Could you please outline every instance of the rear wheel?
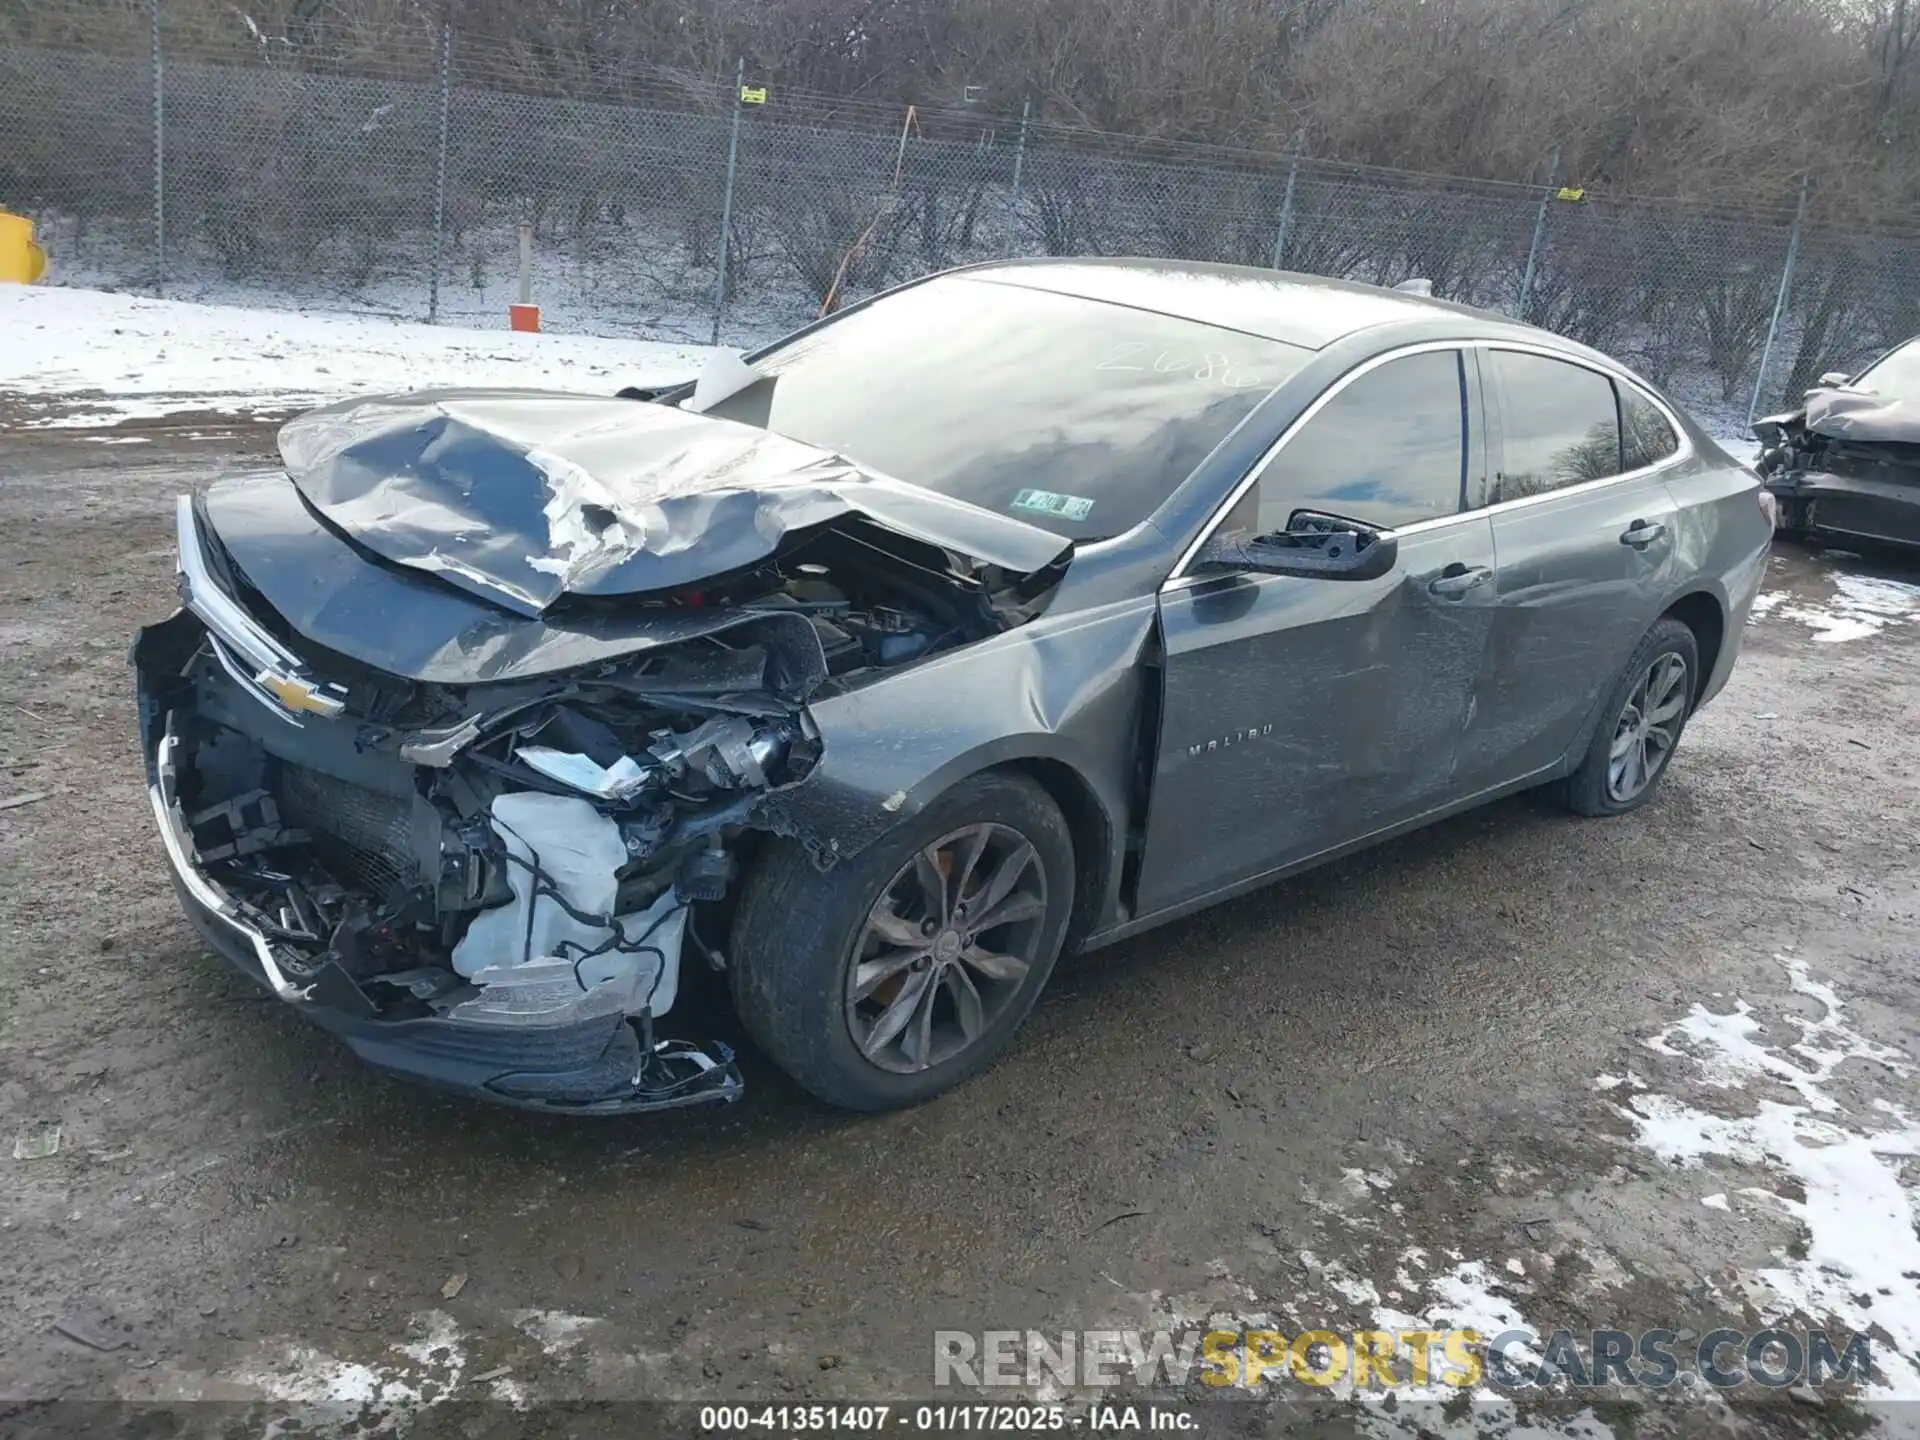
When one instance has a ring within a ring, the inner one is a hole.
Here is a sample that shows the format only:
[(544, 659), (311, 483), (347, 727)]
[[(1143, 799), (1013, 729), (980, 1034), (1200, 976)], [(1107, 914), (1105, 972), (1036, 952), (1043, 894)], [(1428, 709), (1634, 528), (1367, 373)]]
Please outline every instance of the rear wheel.
[(1021, 776), (993, 773), (967, 779), (905, 824), (823, 874), (796, 844), (783, 841), (769, 847), (745, 882), (733, 933), (731, 972), (735, 1006), (754, 1041), (805, 1089), (831, 1104), (860, 1111), (915, 1104), (960, 1083), (993, 1064), (1033, 1005), (1057, 958), (1074, 898), (1074, 856), (1067, 824), (1045, 790)]
[(1666, 771), (1691, 711), (1700, 684), (1698, 646), (1693, 630), (1679, 620), (1665, 616), (1648, 632), (1614, 686), (1588, 752), (1579, 767), (1564, 782), (1563, 797), (1573, 811), (1590, 816), (1623, 814), (1645, 803)]

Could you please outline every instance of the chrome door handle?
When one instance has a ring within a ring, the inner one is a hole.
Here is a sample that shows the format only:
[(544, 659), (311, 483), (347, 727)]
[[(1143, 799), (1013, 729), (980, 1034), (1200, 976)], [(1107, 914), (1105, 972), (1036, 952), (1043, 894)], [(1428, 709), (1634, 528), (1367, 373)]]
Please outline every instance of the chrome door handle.
[(1666, 526), (1661, 523), (1636, 520), (1620, 537), (1620, 543), (1636, 549), (1643, 549), (1666, 534)]
[(1461, 596), (1489, 581), (1494, 573), (1489, 567), (1477, 567), (1469, 568), (1456, 563), (1449, 566), (1438, 576), (1428, 583), (1427, 588), (1432, 595), (1449, 598)]

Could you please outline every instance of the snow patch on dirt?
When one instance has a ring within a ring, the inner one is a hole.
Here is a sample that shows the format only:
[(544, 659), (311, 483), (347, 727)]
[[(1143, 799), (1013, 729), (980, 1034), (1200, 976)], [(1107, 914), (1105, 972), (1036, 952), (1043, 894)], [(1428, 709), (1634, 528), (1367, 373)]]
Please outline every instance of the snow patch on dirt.
[(1833, 987), (1812, 977), (1804, 960), (1781, 956), (1794, 992), (1815, 1002), (1823, 1012), (1816, 1018), (1786, 1017), (1800, 1035), (1789, 1044), (1777, 1045), (1743, 1000), (1725, 1015), (1695, 1005), (1686, 1017), (1644, 1042), (1655, 1054), (1692, 1059), (1705, 1085), (1733, 1091), (1771, 1082), (1791, 1091), (1798, 1104), (1760, 1098), (1754, 1115), (1732, 1118), (1704, 1111), (1672, 1095), (1650, 1092), (1631, 1096), (1618, 1110), (1635, 1128), (1637, 1141), (1663, 1160), (1689, 1168), (1719, 1162), (1759, 1169), (1777, 1178), (1771, 1188), (1746, 1187), (1740, 1193), (1778, 1208), (1805, 1228), (1804, 1255), (1775, 1251), (1777, 1263), (1744, 1277), (1747, 1296), (1771, 1324), (1801, 1318), (1810, 1325), (1879, 1334), (1872, 1352), (1879, 1379), (1867, 1392), (1874, 1399), (1920, 1400), (1920, 1293), (1908, 1277), (1920, 1273), (1920, 1235), (1916, 1235), (1915, 1189), (1920, 1183), (1920, 1125), (1884, 1098), (1870, 1101), (1871, 1116), (1855, 1114), (1830, 1090), (1844, 1065), (1878, 1065), (1902, 1077), (1914, 1073), (1909, 1056), (1855, 1032)]
[(1920, 585), (1878, 577), (1849, 574), (1833, 575), (1834, 595), (1821, 602), (1783, 591), (1765, 592), (1755, 598), (1751, 614), (1756, 617), (1776, 617), (1795, 621), (1811, 628), (1815, 642), (1834, 643), (1868, 638), (1920, 614)]
[(248, 309), (63, 288), (0, 286), (0, 394), (62, 403), (24, 421), (30, 427), (99, 426), (184, 412), (293, 411), (353, 395), (460, 386), (547, 388), (609, 393), (625, 386), (692, 378), (712, 352), (708, 347), (582, 336), (433, 326), (364, 315)]
[(402, 1427), (408, 1413), (451, 1399), (468, 1367), (466, 1339), (454, 1321), (442, 1311), (428, 1311), (410, 1318), (415, 1337), (388, 1347), (397, 1361), (368, 1363), (341, 1360), (314, 1346), (293, 1344), (233, 1370), (225, 1380), (263, 1398), (315, 1409), (304, 1419), (321, 1423), (355, 1414), (362, 1423), (357, 1433), (387, 1433)]

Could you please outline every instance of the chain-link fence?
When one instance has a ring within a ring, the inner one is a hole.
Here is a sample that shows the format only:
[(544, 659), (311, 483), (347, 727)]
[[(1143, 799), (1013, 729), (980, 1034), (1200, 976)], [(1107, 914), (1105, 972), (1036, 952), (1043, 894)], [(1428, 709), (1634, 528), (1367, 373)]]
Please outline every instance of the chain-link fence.
[(1920, 330), (1920, 237), (1821, 222), (1817, 175), (1794, 212), (1738, 211), (1529, 183), (1472, 181), (1096, 133), (1045, 121), (1031, 104), (902, 107), (760, 87), (747, 71), (712, 80), (601, 65), (593, 54), (541, 59), (431, 24), (378, 43), (313, 24), (285, 37), (259, 34), (236, 8), (223, 32), (174, 33), (164, 0), (51, 1), (37, 13), (71, 11), (0, 53), (0, 204), (35, 216), (62, 278), (197, 298), (330, 304), (452, 323), (499, 326), (522, 283), (523, 232), (531, 237), (530, 287), (551, 328), (741, 342), (768, 338), (842, 299), (954, 264), (1015, 255), (1139, 254), (1271, 266), (1388, 284), (1424, 277), (1438, 295), (1513, 314), (1621, 355), (1701, 409), (1738, 422)]

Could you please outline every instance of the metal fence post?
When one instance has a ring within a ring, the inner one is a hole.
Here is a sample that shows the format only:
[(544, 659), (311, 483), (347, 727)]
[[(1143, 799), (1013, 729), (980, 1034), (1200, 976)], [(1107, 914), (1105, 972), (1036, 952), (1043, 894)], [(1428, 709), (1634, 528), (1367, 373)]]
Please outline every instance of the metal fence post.
[(1287, 178), (1282, 199), (1270, 269), (1282, 270), (1286, 246), (1292, 222), (1294, 200), (1300, 157), (1297, 144), (1290, 160)]
[(1011, 204), (1017, 208), (1021, 197), (1025, 153), (1027, 144), (1031, 110), (1031, 98), (1024, 100), (1013, 166), (1011, 192)]
[(1550, 161), (1547, 183), (1539, 202), (1528, 254), (1514, 314), (1515, 319), (1524, 323), (1527, 316), (1539, 258), (1544, 242), (1549, 207), (1558, 187), (1560, 152), (1556, 147)]
[(1751, 432), (1770, 362), (1771, 353), (1789, 300), (1807, 202), (1809, 176), (1803, 173), (1794, 218), (1791, 226), (1780, 280), (1747, 414), (1747, 430)]
[(150, 36), (153, 142), (153, 232), (155, 260), (154, 288), (156, 296), (164, 294), (166, 263), (164, 157), (164, 58), (162, 44), (162, 0), (151, 0), (151, 32)]
[(737, 63), (720, 232), (711, 343), (718, 346), (725, 303), (730, 235), (743, 101), (744, 75), (744, 59)]
[(450, 105), (450, 65), (452, 34), (450, 22), (443, 21), (438, 65), (439, 77), (439, 110), (435, 183), (433, 255), (428, 314), (428, 323), (438, 323), (440, 290), (444, 250)]

